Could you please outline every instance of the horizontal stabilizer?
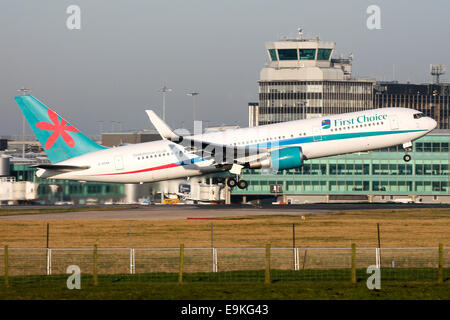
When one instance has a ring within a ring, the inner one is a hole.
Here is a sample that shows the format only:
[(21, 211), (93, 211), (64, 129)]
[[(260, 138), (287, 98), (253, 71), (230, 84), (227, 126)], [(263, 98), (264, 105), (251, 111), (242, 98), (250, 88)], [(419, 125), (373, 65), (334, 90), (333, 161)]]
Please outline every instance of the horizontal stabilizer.
[(90, 166), (82, 166), (62, 165), (42, 164), (38, 165), (34, 165), (30, 167), (41, 169), (50, 170), (52, 170), (62, 172), (69, 172), (76, 171), (85, 170), (90, 168)]

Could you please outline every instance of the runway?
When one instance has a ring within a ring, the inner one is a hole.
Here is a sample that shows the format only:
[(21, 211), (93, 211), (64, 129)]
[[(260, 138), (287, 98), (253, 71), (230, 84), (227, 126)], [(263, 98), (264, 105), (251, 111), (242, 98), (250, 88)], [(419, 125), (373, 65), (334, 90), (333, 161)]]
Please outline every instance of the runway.
[[(158, 205), (142, 206), (131, 209), (115, 210), (68, 212), (42, 213), (11, 215), (0, 216), (0, 220), (101, 220), (162, 220), (196, 218), (211, 218), (274, 215), (294, 215), (292, 216), (333, 214), (339, 211), (360, 210), (391, 209), (414, 209), (437, 208), (450, 208), (449, 204), (401, 204), (379, 203), (338, 203), (328, 204), (324, 203), (322, 204), (290, 205), (273, 205), (258, 207), (247, 205), (233, 205), (229, 206), (221, 205)], [(28, 207), (13, 207), (8, 209), (13, 209), (72, 208), (72, 207), (26, 206)], [(8, 207), (2, 207), (3, 210)]]
[[(245, 208), (230, 210), (226, 208), (218, 208), (215, 206), (209, 206), (205, 209), (204, 206), (197, 207), (193, 206), (151, 206), (144, 208), (108, 211), (63, 212), (59, 213), (28, 214), (16, 215), (0, 216), (0, 221), (3, 220), (165, 220), (195, 218), (208, 218), (235, 217), (253, 215), (302, 215), (311, 214), (312, 210), (280, 210), (280, 208), (271, 209)], [(313, 214), (325, 214), (330, 212), (325, 210), (317, 210)]]

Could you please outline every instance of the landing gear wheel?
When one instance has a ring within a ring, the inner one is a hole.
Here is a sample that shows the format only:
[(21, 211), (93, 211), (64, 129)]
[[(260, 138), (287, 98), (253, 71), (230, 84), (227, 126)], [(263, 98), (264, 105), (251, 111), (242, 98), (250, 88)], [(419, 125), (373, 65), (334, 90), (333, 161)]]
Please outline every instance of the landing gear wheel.
[(235, 187), (237, 185), (237, 181), (233, 178), (229, 178), (227, 182), (227, 186), (231, 188)]
[(405, 154), (403, 158), (403, 159), (405, 162), (409, 162), (411, 160), (411, 156), (407, 154)]
[(239, 180), (237, 184), (240, 189), (246, 189), (248, 186), (248, 182), (244, 180)]

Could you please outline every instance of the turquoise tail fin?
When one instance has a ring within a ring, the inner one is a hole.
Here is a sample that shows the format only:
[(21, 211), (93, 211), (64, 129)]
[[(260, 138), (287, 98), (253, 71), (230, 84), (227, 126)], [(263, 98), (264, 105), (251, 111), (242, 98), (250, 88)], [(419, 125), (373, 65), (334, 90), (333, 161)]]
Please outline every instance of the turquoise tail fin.
[(88, 153), (107, 148), (96, 143), (70, 124), (60, 116), (41, 102), (31, 95), (16, 96), (15, 99), (37, 138), (44, 149), (51, 163), (55, 163)]

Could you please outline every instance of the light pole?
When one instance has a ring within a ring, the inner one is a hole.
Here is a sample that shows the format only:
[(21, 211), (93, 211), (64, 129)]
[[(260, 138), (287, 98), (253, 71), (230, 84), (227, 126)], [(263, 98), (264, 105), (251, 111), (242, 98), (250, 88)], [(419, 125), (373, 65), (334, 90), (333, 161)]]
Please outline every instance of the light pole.
[(99, 136), (101, 142), (102, 140), (103, 136), (102, 138), (103, 133), (104, 121), (97, 121), (97, 122), (99, 125)]
[[(25, 117), (23, 114), (22, 121), (22, 157), (24, 160), (25, 156), (25, 136), (26, 128), (25, 121)], [(24, 87), (21, 87), (23, 88), (16, 90), (22, 94), (22, 96), (27, 95), (31, 93), (31, 90)]]
[(161, 92), (162, 92), (163, 96), (163, 121), (165, 121), (165, 106), (166, 92), (171, 92), (172, 90), (172, 89), (165, 86), (158, 91)]
[(199, 95), (199, 92), (191, 92), (186, 95), (188, 95), (193, 97), (193, 121), (195, 125), (196, 117), (196, 96)]

